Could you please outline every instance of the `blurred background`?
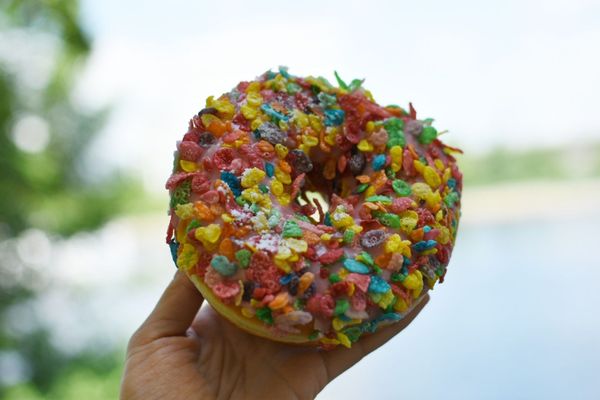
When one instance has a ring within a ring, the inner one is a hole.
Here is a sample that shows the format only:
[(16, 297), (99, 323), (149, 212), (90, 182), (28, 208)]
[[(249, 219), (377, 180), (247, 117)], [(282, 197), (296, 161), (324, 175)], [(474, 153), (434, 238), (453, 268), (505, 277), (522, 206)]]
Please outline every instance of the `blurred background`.
[(127, 339), (149, 312), (175, 270), (164, 241), (168, 195), (163, 185), (170, 173), (175, 142), (186, 130), (188, 119), (203, 106), (206, 96), (220, 94), (270, 68), (287, 65), (293, 74), (322, 75), (331, 79), (335, 69), (345, 78), (363, 78), (379, 103), (414, 104), (421, 117), (435, 117), (438, 130), (449, 129), (443, 140), (466, 151), (460, 162), (465, 178), (463, 217), (446, 283), (434, 290), (429, 306), (408, 329), (328, 386), (318, 398), (471, 399), (600, 399), (596, 376), (600, 369), (599, 262), (597, 247), (600, 218), (600, 73), (600, 2), (594, 0), (420, 1), (385, 1), (223, 2), (83, 0), (0, 0), (0, 399), (116, 399)]

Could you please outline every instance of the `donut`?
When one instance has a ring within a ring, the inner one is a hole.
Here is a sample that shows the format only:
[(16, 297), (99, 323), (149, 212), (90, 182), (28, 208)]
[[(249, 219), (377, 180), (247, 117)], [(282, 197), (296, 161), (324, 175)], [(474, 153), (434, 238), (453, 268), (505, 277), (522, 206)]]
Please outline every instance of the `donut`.
[(206, 99), (206, 107), (192, 117), (175, 153), (173, 171), (166, 184), (170, 197), (167, 239), (176, 266), (187, 275), (211, 306), (222, 316), (249, 333), (276, 341), (330, 348), (340, 345), (350, 347), (364, 335), (403, 318), (437, 282), (443, 282), (455, 241), (460, 214), (462, 178), (454, 156), (461, 151), (442, 143), (431, 118), (419, 119), (411, 103), (407, 110), (396, 105), (379, 106), (358, 78), (347, 84), (336, 74), (337, 86), (322, 77), (298, 77), (282, 66), (276, 71), (268, 71), (252, 81), (243, 81), (227, 94)]

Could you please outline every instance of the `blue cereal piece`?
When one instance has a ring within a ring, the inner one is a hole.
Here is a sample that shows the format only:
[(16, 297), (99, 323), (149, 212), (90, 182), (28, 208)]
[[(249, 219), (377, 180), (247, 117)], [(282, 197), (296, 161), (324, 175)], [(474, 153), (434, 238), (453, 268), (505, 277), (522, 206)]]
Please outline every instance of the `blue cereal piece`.
[(226, 171), (222, 171), (220, 177), (221, 180), (227, 184), (234, 195), (236, 197), (240, 196), (242, 191), (240, 181), (237, 176), (230, 172)]
[(229, 262), (228, 258), (222, 255), (218, 255), (213, 258), (211, 262), (211, 266), (221, 275), (226, 277), (231, 276), (238, 270), (236, 264)]
[(325, 125), (328, 126), (337, 126), (341, 125), (344, 121), (345, 116), (345, 112), (342, 110), (332, 109), (328, 109), (324, 111), (325, 117)]
[(270, 104), (266, 103), (261, 105), (261, 109), (269, 116), (277, 121), (281, 121), (288, 122), (290, 118), (273, 109)]
[(378, 171), (382, 169), (385, 165), (386, 161), (386, 156), (383, 154), (379, 154), (373, 158), (372, 165), (372, 167), (374, 171)]
[(265, 163), (265, 169), (266, 175), (270, 178), (272, 178), (274, 176), (274, 172), (275, 170), (273, 164), (269, 163)]
[(172, 239), (169, 243), (170, 251), (174, 262), (176, 263), (178, 250), (179, 246), (179, 242), (178, 244), (175, 239)]
[(360, 274), (368, 274), (370, 270), (369, 270), (368, 266), (360, 262), (349, 258), (345, 260), (343, 264), (344, 266), (348, 271)]
[(382, 294), (388, 292), (391, 288), (389, 284), (383, 279), (380, 277), (376, 275), (372, 276), (369, 285), (368, 291), (371, 293), (377, 293)]
[(416, 251), (421, 252), (429, 250), (433, 248), (437, 245), (437, 241), (435, 240), (428, 240), (426, 241), (420, 241), (414, 244), (413, 247)]

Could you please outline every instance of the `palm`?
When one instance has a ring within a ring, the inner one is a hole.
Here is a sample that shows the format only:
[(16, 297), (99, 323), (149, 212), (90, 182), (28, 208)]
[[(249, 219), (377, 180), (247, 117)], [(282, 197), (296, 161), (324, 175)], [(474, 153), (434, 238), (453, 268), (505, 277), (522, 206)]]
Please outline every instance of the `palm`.
[[(202, 298), (185, 277), (178, 276), (167, 290), (157, 308), (131, 340), (122, 388), (122, 399), (172, 399), (253, 398), (306, 399), (314, 398), (331, 380), (400, 331), (417, 315), (417, 310), (398, 323), (358, 342), (350, 349), (340, 348), (327, 352), (308, 347), (294, 346), (274, 342), (251, 335), (241, 330), (219, 316), (209, 307), (202, 307), (193, 320), (190, 327), (176, 336), (175, 323), (179, 329), (189, 324), (161, 312), (161, 303), (176, 303), (167, 299), (172, 285), (181, 286), (177, 290), (197, 297), (195, 303), (199, 308)], [(184, 314), (190, 302), (188, 297), (183, 310), (172, 310), (172, 314)], [(183, 295), (173, 290), (171, 296)], [(419, 311), (424, 305), (425, 301), (418, 306)]]

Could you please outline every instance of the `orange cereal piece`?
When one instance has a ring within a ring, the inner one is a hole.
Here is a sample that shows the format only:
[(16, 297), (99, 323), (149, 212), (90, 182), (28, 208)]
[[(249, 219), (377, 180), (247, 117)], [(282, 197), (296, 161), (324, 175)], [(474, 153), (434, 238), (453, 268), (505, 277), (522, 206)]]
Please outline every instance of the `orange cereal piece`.
[(205, 203), (201, 201), (198, 201), (194, 203), (194, 208), (196, 212), (199, 219), (205, 221), (210, 222), (214, 221), (215, 217), (215, 216), (210, 209)]

